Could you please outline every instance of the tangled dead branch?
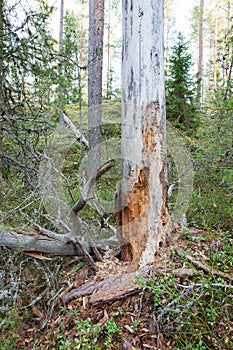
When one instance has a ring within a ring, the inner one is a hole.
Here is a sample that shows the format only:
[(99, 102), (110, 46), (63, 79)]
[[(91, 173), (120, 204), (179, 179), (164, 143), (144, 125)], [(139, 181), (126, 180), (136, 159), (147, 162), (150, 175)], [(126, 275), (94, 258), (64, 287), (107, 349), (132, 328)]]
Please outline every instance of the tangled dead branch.
[[(78, 212), (83, 209), (89, 198), (90, 192), (95, 183), (115, 164), (114, 160), (110, 160), (98, 169), (89, 179), (82, 189), (80, 199), (75, 204), (70, 211), (71, 227), (71, 231), (65, 234), (60, 234), (46, 229), (35, 224), (29, 231), (17, 230), (10, 230), (0, 226), (0, 246), (5, 246), (12, 249), (21, 248), (19, 249), (25, 252), (38, 252), (63, 256), (87, 256), (91, 250), (91, 244), (87, 241), (82, 241), (78, 238), (81, 233), (81, 222), (78, 216)], [(104, 248), (107, 240), (97, 242), (96, 246)], [(117, 240), (111, 240), (107, 244), (117, 245)]]

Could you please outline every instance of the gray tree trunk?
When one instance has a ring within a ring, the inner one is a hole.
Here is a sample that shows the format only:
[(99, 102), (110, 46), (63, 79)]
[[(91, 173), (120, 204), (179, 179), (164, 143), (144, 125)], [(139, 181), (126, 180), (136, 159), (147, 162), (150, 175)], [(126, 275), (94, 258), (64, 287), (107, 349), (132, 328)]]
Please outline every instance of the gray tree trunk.
[(3, 183), (3, 173), (2, 175), (3, 169), (3, 159), (2, 155), (3, 149), (3, 131), (2, 124), (3, 122), (2, 117), (4, 109), (4, 105), (3, 84), (3, 0), (0, 0), (0, 210), (1, 212), (3, 201), (3, 189), (2, 191)]
[(88, 125), (89, 135), (88, 139), (89, 145), (89, 176), (99, 168), (101, 161), (101, 131), (102, 109), (102, 77), (103, 55), (103, 45), (104, 23), (104, 0), (89, 0), (89, 38), (88, 61)]
[(167, 210), (166, 202), (167, 184), (166, 153), (165, 91), (164, 82), (163, 0), (151, 1), (137, 0), (131, 1), (123, 0), (123, 38), (122, 61), (122, 181), (117, 200), (117, 212), (118, 238), (122, 245), (122, 255), (124, 260), (132, 261), (133, 266), (143, 265), (153, 262), (154, 256), (165, 243), (166, 237), (171, 230), (171, 220)]
[[(60, 16), (59, 35), (59, 61), (61, 76), (63, 71), (61, 64), (62, 64), (62, 60), (61, 55), (62, 55), (63, 39), (64, 18), (64, 0), (61, 0), (60, 9)], [(62, 124), (64, 123), (63, 116), (63, 97), (64, 91), (61, 91), (61, 86), (60, 86), (59, 109), (59, 113), (60, 115), (59, 120), (60, 124)]]

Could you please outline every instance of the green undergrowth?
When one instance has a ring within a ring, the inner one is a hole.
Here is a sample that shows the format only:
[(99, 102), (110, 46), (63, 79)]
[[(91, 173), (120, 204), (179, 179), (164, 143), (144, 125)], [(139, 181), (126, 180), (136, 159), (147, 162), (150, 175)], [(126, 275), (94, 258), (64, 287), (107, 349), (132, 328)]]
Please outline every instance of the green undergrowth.
[[(187, 215), (188, 223), (209, 230), (213, 229), (232, 230), (233, 205), (232, 201), (233, 165), (232, 133), (233, 129), (231, 111), (221, 106), (208, 105), (202, 108), (200, 116), (200, 124), (197, 130), (190, 134), (183, 130), (178, 131), (187, 148), (187, 152), (192, 160), (194, 173), (194, 185)], [(93, 198), (98, 198), (101, 212), (111, 216), (111, 224), (115, 224), (114, 218), (115, 194), (119, 187), (121, 172), (121, 103), (117, 101), (103, 101), (103, 117), (101, 155), (101, 165), (113, 157), (116, 162), (115, 166), (98, 181)], [(18, 176), (9, 177), (3, 183), (3, 204), (0, 213), (0, 219), (4, 225), (15, 227), (22, 226), (30, 226), (34, 221), (52, 230), (56, 229), (47, 217), (47, 210), (39, 186), (38, 175), (34, 178), (34, 183), (28, 184), (24, 183), (24, 174), (19, 172)], [(88, 150), (84, 144), (80, 145), (78, 140), (74, 141), (64, 153), (64, 159), (62, 160), (61, 175), (58, 181), (59, 190), (68, 206), (72, 206), (80, 196), (80, 190), (87, 180), (88, 156)], [(65, 109), (68, 116), (83, 133), (87, 139), (87, 107), (83, 106), (81, 122), (80, 118), (79, 105), (68, 105)], [(99, 215), (90, 199), (88, 207), (84, 208), (81, 215), (90, 222), (98, 219)], [(172, 157), (168, 154), (169, 168), (169, 184), (180, 179)], [(176, 186), (169, 201), (169, 206), (171, 209), (176, 200), (177, 188)], [(40, 170), (40, 163), (36, 163), (38, 174)], [(61, 200), (61, 207), (57, 209), (61, 213), (63, 204)]]
[[(70, 313), (63, 308), (62, 312), (65, 313), (67, 312), (69, 320), (68, 319), (69, 324), (72, 329), (71, 334), (67, 334), (66, 330), (62, 331), (51, 338), (51, 343), (56, 349), (63, 350), (69, 350), (74, 349), (87, 350), (91, 349), (96, 350), (107, 349), (111, 349), (114, 343), (117, 339), (121, 333), (120, 329), (118, 327), (115, 322), (113, 317), (110, 317), (104, 324), (99, 323), (93, 324), (90, 318), (84, 320), (80, 319), (79, 314), (76, 312)], [(35, 346), (34, 349), (42, 349), (39, 347)]]
[[(97, 349), (111, 349), (118, 350), (130, 345), (132, 349), (143, 349), (142, 344), (160, 349), (185, 350), (202, 349), (231, 350), (233, 346), (233, 287), (232, 282), (233, 260), (233, 240), (232, 233), (228, 231), (214, 231), (210, 232), (185, 226), (175, 238), (174, 244), (178, 244), (183, 254), (177, 255), (175, 248), (171, 247), (168, 254), (164, 258), (166, 262), (166, 269), (163, 273), (157, 274), (152, 273), (148, 279), (136, 278), (135, 282), (140, 286), (140, 291), (134, 295), (123, 299), (112, 304), (104, 304), (94, 307), (88, 304), (87, 299), (77, 298), (67, 304), (56, 298), (57, 293), (62, 290), (62, 286), (75, 283), (82, 269), (86, 266), (81, 262), (71, 259), (62, 259), (58, 258), (51, 261), (38, 261), (30, 257), (26, 257), (18, 251), (13, 256), (9, 250), (1, 250), (1, 266), (5, 262), (10, 268), (4, 270), (3, 284), (7, 294), (2, 300), (2, 307), (10, 310), (0, 313), (0, 349), (42, 349), (47, 350), (60, 349)], [(209, 272), (199, 268), (189, 260), (187, 256), (192, 256), (193, 260), (200, 262), (209, 267)], [(175, 275), (174, 271), (181, 271)]]
[[(49, 322), (44, 330), (40, 330), (40, 314), (37, 309), (45, 316), (50, 309), (57, 291), (61, 288), (60, 272), (66, 259), (37, 262), (32, 258), (23, 258), (20, 249), (10, 258), (9, 252), (1, 251), (0, 287), (6, 289), (7, 295), (0, 293), (2, 305), (0, 307), (0, 349), (115, 349), (140, 349), (144, 345), (160, 349), (177, 349), (204, 350), (208, 349), (229, 350), (233, 349), (233, 291), (232, 280), (202, 272), (188, 277), (176, 277), (171, 274), (153, 276), (147, 281), (140, 279), (141, 293), (115, 305), (108, 305), (96, 310), (87, 310), (83, 315), (76, 304), (56, 308), (54, 316), (58, 323)], [(231, 112), (223, 107), (206, 106), (200, 115), (200, 124), (196, 133), (188, 134), (184, 131), (180, 131), (193, 162), (195, 179), (192, 197), (187, 215), (188, 223), (181, 231), (182, 249), (198, 260), (205, 262), (211, 269), (215, 269), (227, 274), (232, 274), (233, 267), (232, 230), (232, 182), (232, 123)], [(110, 235), (106, 228), (100, 228), (102, 219), (108, 219), (108, 223), (115, 225), (115, 194), (119, 186), (121, 169), (120, 146), (120, 121), (121, 109), (120, 102), (105, 103), (103, 109), (104, 117), (102, 143), (102, 164), (114, 157), (117, 164), (99, 180), (87, 204), (80, 215), (87, 224), (87, 237), (106, 238)], [(5, 225), (13, 227), (26, 226), (30, 227), (36, 222), (52, 230), (57, 229), (49, 219), (39, 190), (36, 186), (32, 189), (29, 185), (24, 185), (23, 174), (8, 179), (4, 183), (4, 199), (0, 217)], [(87, 178), (87, 149), (75, 140), (65, 155), (62, 170), (61, 190), (70, 207), (76, 202), (80, 195), (80, 191)], [(178, 258), (171, 249), (170, 258), (172, 268), (194, 268), (185, 256)], [(178, 175), (171, 157), (169, 157), (169, 183), (176, 181)], [(67, 107), (66, 111), (73, 123), (78, 117), (78, 107), (74, 105)], [(81, 129), (87, 138), (87, 114), (84, 108)], [(75, 284), (76, 262), (72, 262), (69, 271), (73, 271), (69, 276)], [(171, 207), (176, 198), (176, 187), (168, 203)], [(101, 210), (97, 211), (91, 197), (96, 199)], [(31, 310), (35, 302), (36, 310)]]
[(169, 340), (169, 336), (175, 339), (173, 343), (174, 345), (173, 349), (231, 349), (233, 345), (232, 336), (232, 318), (231, 313), (233, 305), (231, 296), (232, 290), (232, 286), (227, 285), (225, 281), (221, 279), (209, 278), (199, 278), (194, 281), (177, 282), (176, 279), (168, 277), (163, 280), (159, 280), (152, 278), (146, 284), (143, 288), (144, 297), (149, 299), (154, 308), (154, 314), (156, 327), (156, 331), (166, 335)]

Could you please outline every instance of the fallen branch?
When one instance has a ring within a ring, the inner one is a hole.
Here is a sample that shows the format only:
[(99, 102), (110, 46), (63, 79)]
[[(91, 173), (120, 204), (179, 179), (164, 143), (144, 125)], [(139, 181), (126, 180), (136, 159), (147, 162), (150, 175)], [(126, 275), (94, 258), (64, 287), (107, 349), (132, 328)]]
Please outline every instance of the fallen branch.
[(95, 243), (92, 239), (89, 239), (89, 243), (91, 248), (93, 251), (95, 255), (98, 260), (99, 261), (103, 262), (104, 261), (103, 258), (98, 250), (98, 249)]
[[(77, 245), (65, 236), (67, 235), (60, 234), (37, 227), (32, 228), (29, 232), (21, 231), (19, 230), (11, 231), (1, 226), (0, 231), (0, 245), (2, 245), (12, 249), (18, 249), (22, 251), (31, 252), (40, 252), (46, 254), (65, 256), (83, 256), (82, 251), (76, 246)], [(88, 249), (88, 245), (86, 248)]]
[(102, 281), (90, 281), (86, 283), (78, 288), (73, 290), (72, 292), (68, 294), (63, 296), (63, 301), (68, 302), (74, 298), (86, 296), (91, 295), (90, 302), (93, 306), (103, 302), (110, 302), (118, 300), (133, 294), (137, 292), (141, 289), (136, 283), (136, 278), (140, 276), (142, 277), (146, 277), (152, 266), (145, 266), (142, 270), (121, 275), (113, 275)]
[(70, 218), (72, 222), (72, 227), (71, 231), (67, 234), (67, 237), (72, 240), (77, 241), (78, 232), (80, 231), (81, 227), (80, 220), (77, 214), (84, 207), (87, 202), (89, 198), (91, 189), (98, 179), (102, 176), (115, 164), (115, 160), (111, 160), (107, 162), (102, 166), (92, 175), (84, 186), (81, 192), (81, 195), (78, 201), (75, 203), (70, 212)]
[(65, 122), (71, 129), (73, 131), (76, 138), (81, 140), (88, 148), (89, 146), (88, 141), (85, 137), (77, 128), (73, 123), (68, 117), (64, 111), (63, 114), (63, 119)]
[[(71, 210), (71, 215), (70, 215), (72, 226), (71, 231), (65, 234), (60, 234), (46, 229), (36, 225), (28, 232), (20, 230), (10, 230), (0, 226), (0, 244), (9, 248), (15, 249), (19, 249), (23, 251), (34, 252), (40, 252), (54, 255), (67, 256), (86, 256), (90, 253), (91, 249), (89, 242), (82, 242), (81, 245), (76, 243), (80, 240), (77, 235), (81, 233), (81, 221), (77, 214), (85, 205), (89, 198), (89, 194), (92, 187), (100, 177), (114, 165), (114, 160), (110, 160), (103, 165), (96, 173), (92, 175), (82, 189), (80, 198)], [(113, 245), (117, 244), (116, 240), (112, 241), (111, 239), (96, 242), (96, 246), (100, 248), (105, 248), (106, 241), (110, 244), (113, 243)]]
[(76, 243), (77, 245), (81, 250), (86, 258), (94, 269), (96, 271), (98, 271), (98, 269), (93, 259), (90, 254), (89, 254), (87, 250), (81, 242), (80, 240), (76, 240)]
[(99, 178), (103, 176), (109, 169), (115, 165), (115, 161), (113, 159), (107, 162), (102, 166), (92, 175), (84, 186), (81, 192), (81, 196), (79, 200), (75, 204), (72, 208), (72, 211), (76, 214), (84, 207), (86, 203), (89, 198), (89, 194), (91, 189), (96, 182), (97, 180), (98, 182)]
[(164, 270), (158, 269), (153, 265), (148, 265), (137, 271), (129, 273), (116, 275), (112, 275), (102, 281), (90, 281), (84, 284), (78, 288), (71, 291), (70, 293), (63, 295), (62, 299), (66, 303), (70, 301), (75, 298), (87, 296), (91, 296), (89, 301), (92, 305), (96, 305), (102, 303), (107, 303), (114, 302), (141, 291), (143, 287), (137, 283), (137, 277), (148, 279), (152, 271), (154, 274), (171, 273), (174, 275), (179, 277), (184, 276), (189, 276), (196, 273), (189, 269), (178, 269), (166, 271)]
[(233, 276), (231, 275), (220, 271), (212, 268), (206, 264), (203, 263), (197, 260), (191, 256), (187, 254), (183, 251), (177, 247), (175, 247), (174, 250), (178, 255), (183, 257), (183, 256), (195, 266), (201, 269), (206, 273), (210, 274), (211, 275), (216, 275), (223, 278), (228, 280), (233, 281)]

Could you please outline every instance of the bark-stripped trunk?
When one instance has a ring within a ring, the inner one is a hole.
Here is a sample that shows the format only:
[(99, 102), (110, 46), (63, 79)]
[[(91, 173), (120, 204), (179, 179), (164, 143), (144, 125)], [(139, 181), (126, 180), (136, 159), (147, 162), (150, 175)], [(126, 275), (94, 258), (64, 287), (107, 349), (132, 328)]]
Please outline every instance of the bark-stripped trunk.
[(101, 141), (101, 130), (102, 108), (102, 77), (103, 55), (103, 44), (104, 22), (104, 0), (89, 0), (89, 39), (88, 62), (88, 110), (89, 150), (89, 174), (93, 173), (99, 168), (101, 159), (100, 147)]
[(198, 60), (198, 77), (199, 81), (198, 86), (198, 92), (199, 96), (198, 107), (200, 107), (200, 104), (202, 99), (203, 81), (203, 25), (204, 7), (204, 0), (200, 0), (200, 6), (199, 25), (199, 47), (198, 51), (199, 55)]
[(123, 0), (123, 39), (122, 62), (122, 182), (116, 202), (117, 206), (117, 212), (118, 238), (122, 245), (122, 256), (124, 260), (132, 261), (132, 265), (136, 268), (140, 265), (144, 265), (154, 260), (154, 256), (165, 242), (167, 233), (171, 231), (171, 220), (167, 210), (166, 201), (167, 182), (166, 161), (166, 140), (164, 70), (163, 12), (163, 1), (146, 2), (142, 0)]

